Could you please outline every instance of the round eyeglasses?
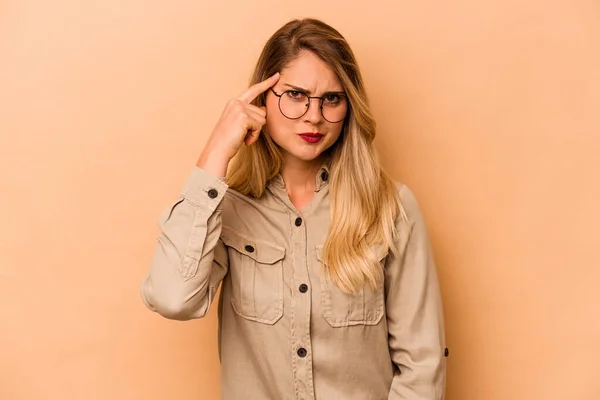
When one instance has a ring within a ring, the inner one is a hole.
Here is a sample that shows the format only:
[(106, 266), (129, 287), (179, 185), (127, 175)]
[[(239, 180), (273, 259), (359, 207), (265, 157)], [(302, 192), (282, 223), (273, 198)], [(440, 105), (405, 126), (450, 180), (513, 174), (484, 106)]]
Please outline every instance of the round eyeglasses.
[(345, 119), (348, 109), (348, 102), (346, 96), (342, 94), (334, 93), (327, 94), (323, 97), (313, 96), (309, 96), (305, 93), (298, 90), (288, 90), (280, 94), (277, 93), (271, 88), (272, 93), (279, 98), (279, 110), (287, 119), (298, 119), (304, 116), (309, 110), (311, 99), (319, 99), (321, 113), (324, 119), (331, 123), (339, 123)]

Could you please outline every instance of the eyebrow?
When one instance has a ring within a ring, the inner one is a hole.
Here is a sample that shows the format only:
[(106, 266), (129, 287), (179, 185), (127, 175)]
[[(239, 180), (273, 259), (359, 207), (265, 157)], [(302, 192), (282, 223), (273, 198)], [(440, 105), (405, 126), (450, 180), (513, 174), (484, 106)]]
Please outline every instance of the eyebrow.
[[(284, 83), (284, 86), (286, 86), (292, 89), (311, 95), (312, 93), (311, 91), (297, 86), (286, 83)], [(328, 91), (323, 93), (323, 96), (326, 95), (334, 94), (339, 95), (345, 95), (345, 91)]]

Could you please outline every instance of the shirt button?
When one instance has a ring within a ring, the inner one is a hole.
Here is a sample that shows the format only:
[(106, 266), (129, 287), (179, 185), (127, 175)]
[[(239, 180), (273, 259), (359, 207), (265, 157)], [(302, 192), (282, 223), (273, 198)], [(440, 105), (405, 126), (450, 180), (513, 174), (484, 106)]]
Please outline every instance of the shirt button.
[(308, 286), (305, 284), (301, 284), (299, 287), (299, 291), (302, 293), (306, 293), (308, 290)]
[(444, 350), (444, 356), (447, 357), (449, 356), (449, 350), (450, 349), (446, 348)]
[(321, 175), (321, 179), (324, 181), (327, 181), (328, 179), (328, 175), (327, 171), (323, 171)]
[(302, 218), (298, 217), (297, 219), (296, 217), (295, 224), (297, 227), (301, 226), (302, 222)]
[(298, 356), (302, 358), (306, 357), (307, 353), (307, 351), (306, 349), (301, 347), (297, 351)]
[(246, 251), (250, 253), (254, 252), (254, 250), (255, 250), (253, 246), (250, 245), (246, 245), (245, 248)]
[(218, 198), (218, 191), (215, 189), (210, 189), (208, 192), (208, 196), (212, 199), (216, 198), (217, 196)]

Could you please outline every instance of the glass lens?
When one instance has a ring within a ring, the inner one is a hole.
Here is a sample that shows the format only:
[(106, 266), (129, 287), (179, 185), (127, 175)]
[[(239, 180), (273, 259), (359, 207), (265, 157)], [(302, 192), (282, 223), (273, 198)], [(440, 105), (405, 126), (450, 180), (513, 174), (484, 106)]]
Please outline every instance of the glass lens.
[(280, 109), (283, 115), (288, 118), (295, 119), (300, 118), (307, 110), (309, 102), (307, 95), (301, 92), (297, 91), (287, 91), (282, 94), (280, 101)]
[(332, 122), (340, 122), (345, 118), (347, 110), (347, 100), (345, 96), (334, 94), (330, 94), (325, 96), (322, 105), (322, 114), (325, 120)]

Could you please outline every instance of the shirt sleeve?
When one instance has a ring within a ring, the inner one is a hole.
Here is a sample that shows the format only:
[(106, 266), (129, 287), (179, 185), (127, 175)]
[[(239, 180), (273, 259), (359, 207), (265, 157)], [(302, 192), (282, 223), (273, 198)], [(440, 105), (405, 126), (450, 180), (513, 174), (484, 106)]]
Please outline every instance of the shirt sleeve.
[(443, 400), (445, 396), (446, 374), (446, 358), (448, 354), (445, 344), (443, 310), (437, 273), (424, 220), (415, 197), (408, 187), (402, 186), (400, 190), (400, 196), (408, 219), (398, 222), (398, 257), (390, 253), (386, 262), (385, 285), (389, 348), (395, 371), (389, 395), (389, 400)]
[(185, 320), (203, 317), (207, 312), (215, 296), (219, 285), (228, 270), (228, 257), (226, 249), (220, 237), (222, 227), (221, 220), (221, 204), (228, 187), (223, 180), (195, 166), (187, 179), (179, 197), (163, 211), (159, 219), (158, 224), (160, 231), (149, 272), (143, 281), (140, 289), (143, 302), (150, 309), (169, 319)]

